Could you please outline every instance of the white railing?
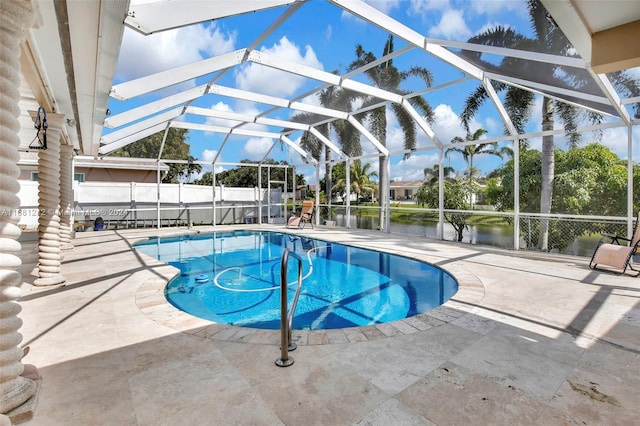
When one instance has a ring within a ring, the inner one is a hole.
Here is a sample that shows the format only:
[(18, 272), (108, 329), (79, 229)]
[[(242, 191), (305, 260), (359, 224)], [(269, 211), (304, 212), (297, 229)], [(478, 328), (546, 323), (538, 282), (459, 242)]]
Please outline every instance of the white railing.
[[(184, 226), (204, 224), (253, 223), (286, 223), (284, 198), (280, 189), (274, 189), (269, 197), (266, 189), (215, 187), (215, 198), (212, 187), (186, 184), (160, 184), (160, 203), (157, 184), (76, 182), (74, 189), (74, 222), (90, 226), (96, 217), (102, 217), (108, 228), (133, 227), (150, 227), (163, 226)], [(406, 213), (409, 219), (391, 222), (389, 231), (393, 233), (431, 238), (441, 235), (443, 240), (459, 241), (464, 243), (490, 245), (512, 249), (517, 246), (520, 250), (540, 250), (538, 240), (542, 220), (549, 224), (548, 250), (575, 255), (588, 256), (601, 232), (625, 235), (632, 224), (627, 217), (594, 216), (557, 214), (547, 215), (520, 212), (518, 227), (514, 226), (514, 213), (471, 210), (445, 210), (445, 216), (457, 214), (467, 216), (469, 224), (460, 234), (453, 226), (445, 221), (439, 234), (438, 210), (400, 206), (391, 207), (391, 212)], [(327, 221), (340, 227), (371, 229), (379, 229), (380, 207), (352, 204), (348, 210), (343, 204), (318, 205), (320, 223)], [(23, 228), (37, 228), (38, 222), (37, 182), (23, 181), (18, 195), (22, 206), (16, 213)], [(475, 223), (473, 216), (496, 217), (489, 225)], [(413, 212), (418, 212), (418, 216), (412, 217)]]
[[(87, 225), (98, 217), (102, 218), (109, 227), (136, 227), (157, 226), (159, 219), (161, 226), (171, 226), (195, 224), (212, 224), (214, 220), (213, 210), (216, 214), (215, 223), (236, 223), (257, 222), (261, 219), (268, 221), (284, 221), (282, 204), (283, 200), (282, 190), (278, 188), (271, 189), (270, 198), (266, 189), (217, 187), (214, 189), (210, 186), (183, 184), (128, 183), (110, 182), (74, 182), (73, 222)], [(38, 228), (38, 182), (20, 181), (21, 188), (18, 194), (22, 207), (13, 213), (19, 217), (19, 225), (23, 228)], [(258, 212), (262, 205), (262, 215)]]

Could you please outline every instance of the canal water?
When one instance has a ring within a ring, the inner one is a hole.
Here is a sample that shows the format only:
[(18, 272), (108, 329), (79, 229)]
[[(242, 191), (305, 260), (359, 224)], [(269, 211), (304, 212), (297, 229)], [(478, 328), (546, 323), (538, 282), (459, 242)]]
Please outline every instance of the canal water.
[[(513, 249), (513, 228), (509, 226), (485, 225), (470, 225), (463, 233), (463, 243), (486, 245), (509, 249)], [(437, 239), (437, 224), (417, 224), (395, 223), (390, 224), (390, 232), (399, 234)], [(577, 237), (569, 246), (558, 252), (570, 255), (590, 257), (600, 236)], [(351, 215), (351, 228), (364, 229), (377, 229), (379, 224), (378, 217)], [(445, 223), (444, 230), (444, 240), (454, 241), (458, 238), (455, 230), (449, 223)], [(346, 226), (346, 219), (344, 215), (338, 214), (335, 218), (337, 226)], [(522, 250), (527, 248), (527, 243), (523, 240), (520, 245)], [(533, 246), (530, 250), (537, 250)]]

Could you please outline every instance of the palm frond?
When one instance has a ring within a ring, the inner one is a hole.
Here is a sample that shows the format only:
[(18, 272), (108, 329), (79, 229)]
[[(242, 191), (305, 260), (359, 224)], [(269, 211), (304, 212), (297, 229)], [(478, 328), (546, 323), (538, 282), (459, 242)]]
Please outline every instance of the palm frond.
[[(416, 128), (416, 124), (411, 116), (404, 108), (397, 104), (392, 104), (391, 107), (398, 122), (403, 131), (404, 135), (404, 149), (410, 150), (414, 150), (416, 147), (417, 139)], [(409, 158), (410, 153), (406, 153), (404, 156), (405, 159)]]
[(419, 112), (420, 112), (425, 119), (429, 124), (433, 124), (435, 121), (435, 113), (430, 104), (426, 99), (421, 96), (417, 96), (409, 99), (409, 103)]
[[(504, 106), (515, 128), (519, 134), (525, 133), (525, 127), (527, 123), (531, 118), (532, 114), (532, 110), (535, 98), (534, 94), (532, 92), (511, 86), (507, 90), (505, 95)], [(509, 134), (508, 130), (505, 128), (505, 134)]]
[(370, 130), (374, 137), (376, 137), (381, 144), (386, 146), (386, 108), (384, 105), (369, 112), (369, 124)]
[(489, 97), (488, 94), (483, 86), (479, 86), (465, 101), (465, 106), (460, 116), (461, 123), (467, 132), (469, 132), (469, 125), (471, 121), (475, 116), (482, 105)]
[(434, 81), (434, 77), (430, 70), (426, 69), (427, 68), (414, 66), (407, 71), (400, 72), (400, 76), (401, 80), (405, 80), (407, 78), (412, 76), (420, 78), (424, 82), (427, 87), (431, 87)]
[[(617, 71), (610, 74), (610, 77), (617, 91), (622, 93), (628, 97), (636, 97), (640, 96), (640, 79), (634, 78), (626, 71)], [(640, 102), (632, 104), (635, 118), (640, 118)]]

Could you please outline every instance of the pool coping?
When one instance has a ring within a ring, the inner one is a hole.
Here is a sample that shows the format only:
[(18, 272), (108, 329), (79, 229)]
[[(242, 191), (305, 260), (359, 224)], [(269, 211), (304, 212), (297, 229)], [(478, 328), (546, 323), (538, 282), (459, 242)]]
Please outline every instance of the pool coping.
[[(456, 264), (449, 264), (445, 267), (434, 264), (426, 254), (406, 251), (396, 248), (375, 247), (378, 251), (395, 254), (430, 263), (450, 273), (458, 282), (458, 291), (442, 305), (429, 311), (410, 317), (390, 322), (367, 326), (321, 330), (292, 330), (292, 340), (298, 345), (318, 345), (354, 343), (411, 334), (431, 329), (456, 320), (473, 311), (484, 296), (484, 286), (478, 277)], [(180, 310), (169, 303), (164, 295), (164, 289), (169, 281), (179, 274), (178, 269), (138, 251), (148, 265), (159, 264), (168, 267), (155, 271), (156, 276), (143, 281), (136, 293), (136, 303), (141, 312), (154, 321), (175, 331), (209, 339), (231, 342), (273, 345), (279, 345), (281, 337), (280, 330), (270, 330), (222, 324), (196, 317)], [(371, 249), (366, 244), (348, 244)], [(188, 232), (181, 232), (176, 235), (190, 234)]]

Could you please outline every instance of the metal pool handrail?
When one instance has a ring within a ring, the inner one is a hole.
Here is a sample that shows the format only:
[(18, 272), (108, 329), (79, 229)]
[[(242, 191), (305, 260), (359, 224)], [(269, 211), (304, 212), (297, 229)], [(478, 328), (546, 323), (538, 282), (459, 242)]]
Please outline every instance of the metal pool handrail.
[[(275, 361), (276, 365), (282, 367), (286, 367), (294, 363), (294, 359), (288, 355), (288, 351), (294, 351), (297, 347), (296, 342), (292, 342), (291, 335), (292, 322), (301, 289), (302, 281), (302, 259), (296, 254), (290, 251), (287, 247), (283, 253), (281, 261), (280, 275), (281, 279), (280, 287), (281, 315), (281, 357)], [(296, 290), (290, 311), (287, 314), (288, 308), (288, 292), (287, 271), (289, 255), (293, 256), (298, 262), (298, 277)]]

